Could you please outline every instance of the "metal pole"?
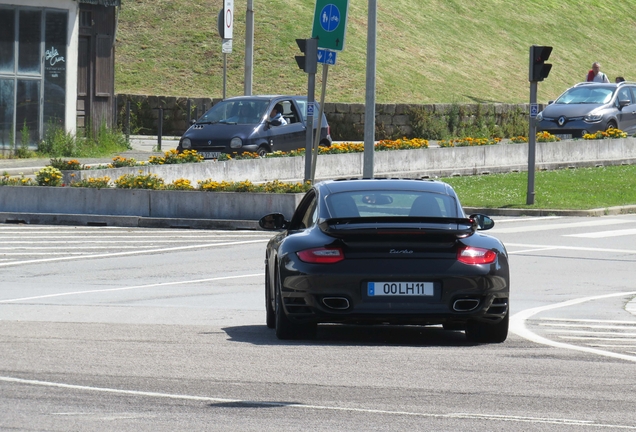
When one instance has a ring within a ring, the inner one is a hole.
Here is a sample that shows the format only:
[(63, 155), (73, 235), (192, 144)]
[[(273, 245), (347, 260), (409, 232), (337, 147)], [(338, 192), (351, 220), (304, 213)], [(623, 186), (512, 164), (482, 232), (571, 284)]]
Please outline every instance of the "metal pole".
[(375, 133), (375, 102), (376, 80), (376, 43), (377, 11), (377, 0), (369, 0), (368, 5), (368, 21), (367, 54), (366, 86), (365, 107), (364, 145), (363, 164), (363, 178), (373, 178), (374, 174), (374, 155)]
[(223, 53), (223, 99), (227, 98), (226, 97), (227, 77), (227, 53)]
[(162, 138), (163, 118), (163, 106), (159, 108), (158, 129), (158, 142), (157, 151), (161, 151)]
[(244, 94), (247, 96), (252, 94), (253, 63), (254, 37), (254, 19), (253, 0), (247, 0), (246, 21), (245, 48), (245, 63)]
[(130, 144), (130, 129), (131, 109), (131, 105), (130, 100), (127, 100), (126, 105), (126, 142)]
[(318, 126), (315, 133), (315, 139), (312, 152), (312, 163), (311, 184), (315, 184), (315, 176), (319, 144), (320, 140), (322, 125), (322, 118), (324, 111), (324, 104), (326, 89), (328, 70), (328, 64), (324, 63), (323, 64), (322, 80), (321, 95), (320, 104), (320, 108), (318, 116)]
[[(312, 166), (313, 156), (312, 147), (314, 135), (313, 134), (314, 117), (313, 110), (309, 112), (309, 107), (311, 106), (315, 109), (315, 73), (309, 73), (308, 76), (307, 110), (308, 110), (306, 118), (306, 139), (305, 162), (305, 169), (304, 182), (312, 181)], [(319, 121), (319, 130), (321, 127), (321, 121)]]
[[(536, 122), (534, 117), (530, 116), (529, 119), (528, 155), (528, 174), (527, 197), (526, 205), (533, 205), (535, 196), (535, 165), (536, 143)], [(530, 104), (531, 108), (536, 103), (537, 97), (537, 82), (530, 82)]]

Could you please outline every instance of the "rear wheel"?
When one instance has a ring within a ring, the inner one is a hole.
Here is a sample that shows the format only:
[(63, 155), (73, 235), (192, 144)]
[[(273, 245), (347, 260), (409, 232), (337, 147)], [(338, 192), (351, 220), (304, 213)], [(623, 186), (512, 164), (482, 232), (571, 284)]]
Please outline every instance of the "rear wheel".
[(609, 129), (613, 128), (616, 129), (617, 127), (617, 125), (615, 121), (612, 120), (608, 122), (606, 130)]
[(471, 342), (484, 343), (501, 343), (505, 341), (507, 337), (509, 324), (509, 310), (503, 319), (499, 323), (493, 324), (487, 322), (472, 320), (467, 323), (465, 332), (467, 340)]
[(280, 273), (277, 268), (277, 271), (275, 283), (276, 288), (275, 293), (276, 298), (275, 309), (275, 326), (277, 338), (282, 340), (297, 339), (307, 339), (315, 337), (316, 329), (316, 324), (312, 323), (307, 324), (294, 322), (289, 319), (286, 314), (283, 307), (283, 301), (281, 288)]

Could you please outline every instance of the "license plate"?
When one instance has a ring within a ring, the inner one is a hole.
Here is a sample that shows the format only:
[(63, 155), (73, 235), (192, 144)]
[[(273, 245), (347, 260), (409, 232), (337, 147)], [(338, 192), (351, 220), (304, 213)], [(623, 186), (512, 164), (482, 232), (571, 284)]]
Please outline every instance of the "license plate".
[(219, 157), (220, 153), (221, 152), (197, 152), (202, 155), (203, 155), (204, 158), (209, 159), (216, 159)]
[(434, 284), (431, 282), (369, 282), (367, 291), (369, 296), (434, 296)]

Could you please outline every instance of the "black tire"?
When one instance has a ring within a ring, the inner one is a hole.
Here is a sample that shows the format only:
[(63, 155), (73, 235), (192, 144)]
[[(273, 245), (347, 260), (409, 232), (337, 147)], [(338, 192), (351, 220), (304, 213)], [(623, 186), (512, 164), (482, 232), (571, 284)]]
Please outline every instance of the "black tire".
[(331, 145), (331, 143), (327, 140), (322, 140), (319, 144), (319, 146), (326, 147), (324, 148), (329, 148)]
[(272, 329), (276, 327), (276, 315), (272, 299), (270, 282), (269, 273), (268, 267), (266, 265), (265, 276), (265, 296), (266, 318), (266, 324), (268, 328)]
[(288, 318), (284, 310), (281, 289), (280, 274), (278, 268), (275, 283), (276, 288), (275, 293), (276, 297), (275, 310), (275, 326), (277, 338), (281, 340), (302, 339), (310, 339), (316, 336), (316, 324), (310, 323), (304, 324), (293, 322)]
[(607, 130), (611, 128), (617, 129), (617, 125), (615, 121), (612, 120), (608, 122), (606, 129)]
[(507, 337), (509, 324), (509, 310), (500, 322), (493, 324), (487, 322), (471, 320), (467, 323), (465, 332), (467, 340), (471, 342), (482, 343), (501, 343), (505, 341)]
[(263, 157), (265, 157), (269, 152), (268, 148), (266, 146), (262, 145), (257, 149), (257, 152), (258, 156)]

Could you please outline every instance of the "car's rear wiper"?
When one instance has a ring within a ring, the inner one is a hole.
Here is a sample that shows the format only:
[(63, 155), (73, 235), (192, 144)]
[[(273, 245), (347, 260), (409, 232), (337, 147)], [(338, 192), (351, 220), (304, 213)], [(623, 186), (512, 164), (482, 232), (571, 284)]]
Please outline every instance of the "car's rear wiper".
[(229, 124), (234, 125), (239, 124), (235, 121), (230, 121), (224, 120), (220, 120), (219, 123), (225, 124)]

